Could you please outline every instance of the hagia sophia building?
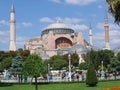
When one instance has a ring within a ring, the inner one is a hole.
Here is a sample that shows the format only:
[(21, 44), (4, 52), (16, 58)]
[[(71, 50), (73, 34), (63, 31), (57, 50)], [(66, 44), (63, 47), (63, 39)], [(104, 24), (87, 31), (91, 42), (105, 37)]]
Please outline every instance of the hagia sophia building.
[(31, 53), (35, 53), (40, 54), (44, 59), (44, 56), (48, 57), (48, 58), (54, 55), (61, 55), (73, 52), (75, 49), (76, 51), (77, 52), (81, 50), (82, 53), (86, 53), (87, 51), (87, 47), (89, 44), (84, 38), (82, 33), (81, 32), (75, 33), (75, 31), (71, 28), (65, 24), (58, 20), (54, 23), (49, 25), (42, 31), (41, 36), (39, 36), (35, 38), (30, 39), (25, 45), (25, 49), (30, 50)]
[[(81, 31), (76, 33), (72, 28), (61, 21), (59, 20), (56, 21), (56, 22), (47, 26), (41, 33), (41, 35), (34, 38), (32, 38), (25, 43), (24, 48), (25, 50), (29, 50), (31, 54), (34, 53), (36, 53), (40, 55), (43, 60), (48, 59), (52, 56), (57, 55), (61, 55), (74, 53), (76, 52), (79, 56), (79, 63), (84, 62), (84, 61), (81, 56), (82, 54), (86, 54), (91, 48), (95, 50), (99, 50), (97, 48), (93, 46), (92, 37), (92, 28), (90, 24), (89, 33), (89, 42), (86, 41)], [(13, 4), (11, 9), (10, 16), (10, 49), (8, 50), (13, 51), (17, 50), (16, 49), (16, 39), (15, 30), (16, 32), (15, 23), (15, 13), (14, 6)], [(109, 42), (109, 30), (108, 19), (106, 16), (105, 21), (104, 27), (105, 29), (105, 49), (110, 49)]]

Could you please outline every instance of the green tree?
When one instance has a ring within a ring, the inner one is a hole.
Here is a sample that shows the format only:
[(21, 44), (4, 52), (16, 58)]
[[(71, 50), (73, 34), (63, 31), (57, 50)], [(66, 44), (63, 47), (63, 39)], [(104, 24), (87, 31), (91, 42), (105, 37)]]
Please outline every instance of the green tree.
[(117, 60), (120, 61), (120, 51), (117, 55)]
[(0, 51), (0, 63), (2, 61), (4, 53), (6, 53), (4, 51)]
[[(71, 65), (75, 66), (73, 67), (78, 67), (79, 63), (79, 57), (77, 53), (76, 52), (72, 54), (70, 54), (71, 61)], [(66, 55), (63, 55), (65, 61), (67, 62), (66, 67), (68, 67), (68, 63), (69, 65), (68, 61), (69, 63), (68, 54), (64, 54)]]
[(35, 90), (38, 90), (37, 80), (37, 76), (38, 77), (44, 74), (46, 70), (41, 58), (40, 57), (40, 56), (36, 54), (31, 54), (33, 55), (29, 55), (26, 59), (23, 64), (23, 67), (22, 72), (25, 77), (30, 76), (35, 78)]
[(86, 62), (81, 63), (79, 65), (79, 69), (82, 70), (87, 70), (88, 68), (88, 63)]
[(57, 70), (63, 69), (62, 68), (67, 66), (67, 61), (63, 58), (65, 57), (58, 55), (54, 55), (56, 56), (52, 56), (49, 61), (50, 67), (51, 65), (52, 69)]
[(11, 74), (18, 75), (19, 79), (19, 83), (20, 81), (21, 83), (22, 79), (21, 75), (22, 77), (21, 72), (23, 65), (23, 60), (21, 55), (19, 54), (14, 58), (13, 59), (12, 64), (10, 70), (11, 70)]
[(71, 53), (71, 64), (76, 67), (78, 67), (79, 63), (79, 57), (77, 53), (73, 53), (72, 55)]
[(86, 78), (86, 85), (93, 87), (97, 85), (98, 82), (96, 74), (94, 67), (94, 66), (91, 62), (88, 67)]
[(109, 11), (115, 19), (115, 21), (118, 25), (120, 21), (120, 0), (106, 0), (107, 4), (108, 2), (109, 7)]
[(90, 51), (85, 55), (83, 56), (85, 57), (83, 57), (86, 63), (90, 64), (92, 62), (97, 70), (98, 64), (97, 63), (98, 59), (97, 61), (98, 53), (98, 51), (90, 50), (92, 51)]
[(120, 72), (120, 61), (116, 58), (118, 57), (114, 57), (111, 61), (109, 65), (109, 71), (112, 72)]
[(17, 50), (17, 54), (18, 52), (22, 57), (24, 61), (26, 59), (29, 54), (30, 56), (30, 51), (28, 50), (24, 50), (20, 48)]
[(114, 56), (114, 55), (113, 51), (109, 50), (101, 50), (99, 51), (98, 51), (97, 64), (99, 66), (101, 66), (101, 62), (103, 61), (103, 64), (106, 69), (107, 67), (110, 63), (110, 62)]
[(3, 70), (2, 71), (5, 69), (9, 69), (12, 63), (12, 57), (6, 57), (1, 63)]

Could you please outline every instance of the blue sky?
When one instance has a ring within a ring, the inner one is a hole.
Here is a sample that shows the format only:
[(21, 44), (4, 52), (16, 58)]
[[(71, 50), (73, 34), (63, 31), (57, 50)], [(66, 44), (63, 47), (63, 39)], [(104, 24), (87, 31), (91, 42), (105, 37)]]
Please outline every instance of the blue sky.
[[(82, 32), (85, 39), (89, 42), (89, 28), (90, 22), (92, 26), (93, 38), (93, 44), (99, 48), (103, 48), (105, 46), (104, 35), (104, 23), (105, 11), (109, 10), (108, 9), (105, 0), (14, 0), (15, 11), (16, 25), (16, 43), (17, 49), (19, 48), (23, 48), (25, 43), (30, 39), (37, 36), (40, 36), (42, 30), (50, 24), (54, 23), (57, 19), (58, 19), (65, 23), (73, 28), (74, 28), (75, 32)], [(10, 11), (12, 3), (12, 0), (0, 0), (0, 50), (3, 50), (8, 51), (9, 49), (9, 29)], [(120, 27), (114, 24), (114, 20), (112, 16), (108, 13), (109, 22), (110, 28), (110, 45), (111, 49), (113, 49), (118, 46), (120, 46)]]

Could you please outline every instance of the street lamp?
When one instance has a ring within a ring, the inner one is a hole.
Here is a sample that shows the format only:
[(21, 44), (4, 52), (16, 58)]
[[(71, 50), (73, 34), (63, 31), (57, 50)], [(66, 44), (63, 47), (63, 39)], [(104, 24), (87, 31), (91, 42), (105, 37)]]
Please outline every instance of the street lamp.
[(71, 82), (71, 55), (69, 53), (68, 57), (69, 61), (69, 79)]
[(103, 61), (101, 61), (102, 70), (103, 72)]
[(48, 62), (48, 74), (50, 74), (50, 64)]

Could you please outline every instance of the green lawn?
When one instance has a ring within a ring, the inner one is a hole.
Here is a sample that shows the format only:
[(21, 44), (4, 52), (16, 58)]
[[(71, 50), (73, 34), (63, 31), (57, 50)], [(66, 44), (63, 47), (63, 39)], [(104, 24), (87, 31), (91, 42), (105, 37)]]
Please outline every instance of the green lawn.
[[(55, 84), (56, 83), (52, 84), (43, 84), (38, 86), (39, 88), (39, 90), (103, 90), (103, 88), (106, 88), (116, 86), (120, 86), (120, 80), (118, 81), (113, 81), (101, 82), (100, 81), (96, 87), (86, 87), (86, 84), (84, 83), (57, 83)], [(1, 90), (35, 90), (35, 86), (33, 85), (28, 84), (24, 85), (14, 84), (13, 85), (7, 86), (2, 86), (1, 84), (0, 89)]]

